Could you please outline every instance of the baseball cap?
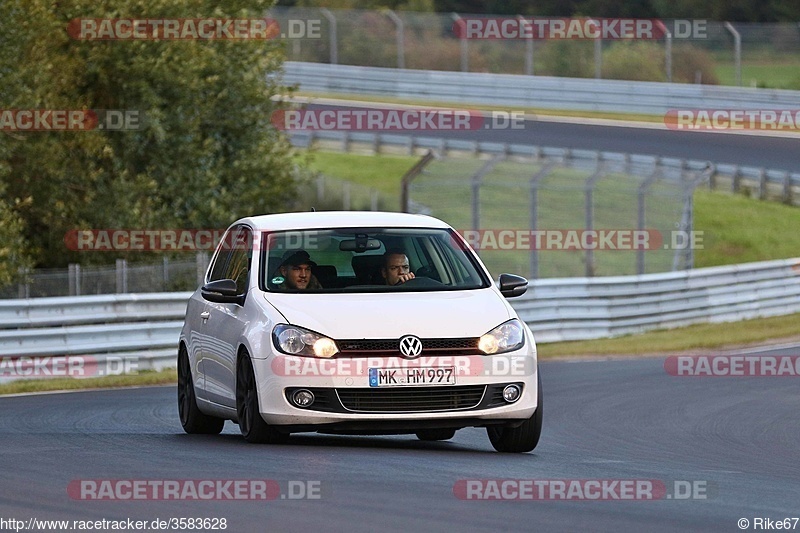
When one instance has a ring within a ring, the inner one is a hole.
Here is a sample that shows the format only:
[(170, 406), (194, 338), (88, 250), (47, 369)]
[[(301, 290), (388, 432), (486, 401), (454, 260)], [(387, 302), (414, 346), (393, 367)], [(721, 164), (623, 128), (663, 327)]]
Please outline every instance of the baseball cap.
[(308, 252), (301, 250), (289, 250), (283, 255), (280, 266), (298, 266), (304, 264), (314, 267), (318, 265), (310, 259)]

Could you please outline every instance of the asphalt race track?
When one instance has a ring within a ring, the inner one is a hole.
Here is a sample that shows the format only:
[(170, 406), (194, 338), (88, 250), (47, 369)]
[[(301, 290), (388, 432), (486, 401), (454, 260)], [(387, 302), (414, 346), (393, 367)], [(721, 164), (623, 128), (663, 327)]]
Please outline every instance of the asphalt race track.
[[(355, 437), (297, 434), (284, 446), (246, 444), (229, 421), (222, 436), (188, 436), (181, 431), (173, 386), (0, 398), (0, 439), (3, 461), (0, 518), (77, 520), (168, 519), (173, 517), (226, 518), (228, 531), (561, 531), (736, 531), (739, 518), (781, 519), (800, 516), (798, 485), (800, 478), (800, 398), (797, 377), (675, 377), (665, 371), (663, 358), (584, 362), (546, 362), (541, 365), (545, 395), (544, 431), (538, 449), (528, 454), (494, 453), (483, 429), (460, 430), (451, 442), (424, 443), (411, 436)], [(277, 481), (282, 495), (268, 501), (85, 501), (66, 492), (71, 481), (84, 480), (197, 480), (264, 479)], [(453, 489), (459, 480), (654, 480), (663, 482), (669, 496), (656, 500), (622, 501), (549, 500), (485, 501), (459, 499)], [(319, 498), (294, 500), (291, 493), (289, 482), (319, 481)], [(698, 486), (697, 498), (677, 499), (676, 480), (681, 487)], [(797, 347), (759, 354), (798, 354)]]
[[(524, 144), (617, 152), (691, 159), (796, 172), (800, 172), (800, 159), (797, 155), (800, 148), (800, 137), (782, 137), (733, 133), (687, 131), (672, 131), (664, 128), (598, 125), (535, 119), (525, 121), (523, 129), (516, 129), (461, 131), (444, 130), (409, 132), (394, 132), (425, 137), (464, 139), (517, 144)], [(310, 104), (304, 107), (309, 110), (341, 109), (367, 109), (362, 107), (350, 105)]]

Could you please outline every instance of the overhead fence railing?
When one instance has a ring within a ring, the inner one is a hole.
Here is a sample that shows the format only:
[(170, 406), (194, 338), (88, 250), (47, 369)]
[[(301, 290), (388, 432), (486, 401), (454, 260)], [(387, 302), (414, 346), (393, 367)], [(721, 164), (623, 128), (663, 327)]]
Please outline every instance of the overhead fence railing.
[[(636, 276), (532, 280), (526, 294), (510, 301), (521, 317), (531, 328), (539, 342), (582, 340), (644, 332), (649, 330), (712, 322), (723, 322), (796, 313), (800, 312), (800, 258)], [(14, 377), (9, 359), (61, 356), (86, 356), (100, 361), (128, 359), (134, 361), (132, 367), (141, 370), (174, 366), (180, 332), (190, 292), (116, 295), (0, 301), (0, 356), (4, 362), (0, 370), (0, 380)]]

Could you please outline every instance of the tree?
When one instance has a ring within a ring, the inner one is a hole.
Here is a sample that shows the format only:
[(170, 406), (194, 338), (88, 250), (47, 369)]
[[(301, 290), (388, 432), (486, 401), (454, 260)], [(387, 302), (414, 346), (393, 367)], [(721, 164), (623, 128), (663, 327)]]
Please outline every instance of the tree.
[(291, 144), (270, 122), (272, 113), (283, 106), (272, 97), (288, 94), (279, 77), (283, 56), (282, 46), (277, 40), (153, 40), (97, 41), (71, 39), (65, 29), (74, 18), (261, 18), (271, 3), (263, 0), (231, 0), (221, 7), (213, 0), (187, 0), (177, 4), (169, 0), (110, 0), (101, 4), (90, 0), (5, 0), (0, 8), (0, 33), (13, 42), (16, 53), (0, 55), (0, 73), (14, 72), (16, 91), (4, 91), (0, 108), (35, 109), (102, 109), (140, 111), (144, 116), (144, 127), (135, 131), (18, 132), (4, 138), (5, 153), (0, 154), (0, 163), (6, 167), (5, 188), (0, 194), (24, 222), (24, 231), (38, 266), (62, 266), (70, 261), (96, 262), (110, 257), (67, 252), (63, 239), (68, 230), (92, 228), (167, 228), (172, 227), (223, 228), (239, 216), (283, 210), (290, 206), (297, 174)]

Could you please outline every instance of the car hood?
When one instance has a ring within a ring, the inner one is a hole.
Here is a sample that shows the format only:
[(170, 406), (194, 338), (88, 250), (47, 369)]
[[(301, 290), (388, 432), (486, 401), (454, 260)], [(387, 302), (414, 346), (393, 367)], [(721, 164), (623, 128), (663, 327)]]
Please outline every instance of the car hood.
[(285, 294), (267, 293), (265, 298), (292, 324), (306, 328), (335, 339), (357, 339), (372, 338), (377, 339), (398, 338), (403, 335), (410, 334), (423, 338), (438, 338), (478, 337), (514, 316), (513, 312), (503, 297), (491, 289), (457, 291), (367, 294), (363, 293), (343, 294)]

